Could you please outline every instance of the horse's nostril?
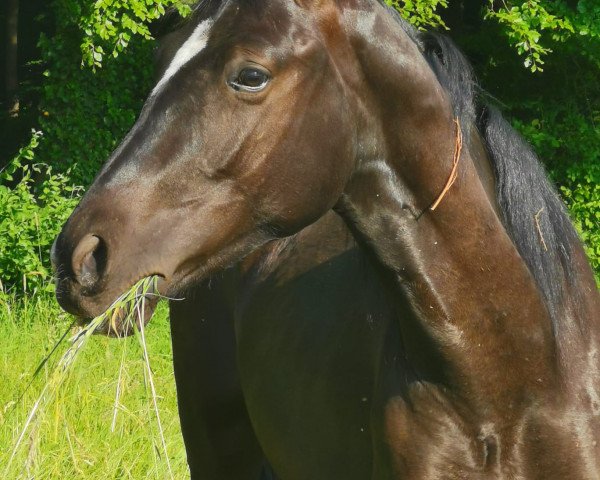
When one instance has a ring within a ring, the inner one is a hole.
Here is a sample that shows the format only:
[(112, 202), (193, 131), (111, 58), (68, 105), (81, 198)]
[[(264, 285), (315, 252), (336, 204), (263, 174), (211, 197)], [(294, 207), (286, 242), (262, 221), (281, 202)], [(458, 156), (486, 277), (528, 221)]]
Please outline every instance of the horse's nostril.
[(85, 288), (92, 288), (100, 279), (106, 266), (107, 251), (105, 242), (99, 237), (95, 235), (86, 235), (80, 242), (73, 252), (72, 265), (76, 280)]

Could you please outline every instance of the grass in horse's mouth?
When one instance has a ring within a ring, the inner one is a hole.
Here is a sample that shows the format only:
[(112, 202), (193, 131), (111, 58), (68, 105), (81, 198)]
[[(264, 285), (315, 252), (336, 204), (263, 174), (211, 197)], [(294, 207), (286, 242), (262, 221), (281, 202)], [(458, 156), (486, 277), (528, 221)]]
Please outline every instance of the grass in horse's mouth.
[[(163, 451), (171, 477), (173, 479), (157, 402), (157, 398), (152, 371), (150, 365), (146, 343), (144, 323), (146, 303), (149, 295), (157, 295), (158, 291), (157, 286), (158, 277), (154, 276), (144, 278), (131, 287), (128, 291), (120, 296), (103, 314), (80, 326), (79, 331), (70, 339), (71, 343), (69, 347), (58, 361), (55, 368), (32, 407), (13, 449), (5, 470), (5, 478), (27, 432), (35, 423), (39, 412), (44, 410), (68, 377), (71, 372), (77, 358), (91, 336), (97, 331), (107, 329), (116, 333), (133, 331), (139, 340), (142, 351), (146, 381), (150, 388), (155, 413)], [(121, 389), (117, 388), (113, 413), (113, 426), (116, 418)], [(123, 355), (119, 372), (121, 378), (125, 356)], [(35, 427), (30, 435), (35, 435)], [(66, 337), (63, 335), (59, 343)], [(117, 385), (120, 386), (120, 377)]]
[[(111, 305), (100, 317), (83, 319), (79, 319), (78, 324), (86, 330), (90, 323), (100, 322), (94, 329), (92, 333), (97, 333), (115, 337), (127, 336), (140, 330), (142, 326), (148, 323), (161, 296), (158, 291), (158, 287), (159, 277), (155, 275), (141, 279)], [(102, 321), (97, 320), (100, 318), (104, 319)]]

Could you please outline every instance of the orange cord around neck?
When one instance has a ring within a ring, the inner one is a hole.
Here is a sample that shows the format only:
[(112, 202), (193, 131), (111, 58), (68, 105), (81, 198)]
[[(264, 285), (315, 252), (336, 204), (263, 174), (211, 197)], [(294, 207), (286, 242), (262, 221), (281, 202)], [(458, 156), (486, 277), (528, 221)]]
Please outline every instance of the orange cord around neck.
[(459, 119), (457, 117), (453, 120), (456, 125), (456, 137), (452, 171), (445, 185), (440, 194), (432, 205), (431, 204), (430, 210), (433, 211), (437, 208), (445, 196), (456, 180), (457, 176), (458, 165), (462, 148), (462, 133)]

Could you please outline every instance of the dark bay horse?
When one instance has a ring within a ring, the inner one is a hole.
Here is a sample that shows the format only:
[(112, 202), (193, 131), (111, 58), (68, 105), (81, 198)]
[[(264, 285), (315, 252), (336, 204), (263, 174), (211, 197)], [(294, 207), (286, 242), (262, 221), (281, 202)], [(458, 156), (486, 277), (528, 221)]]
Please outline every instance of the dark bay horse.
[(594, 279), (576, 234), (532, 151), (494, 109), (478, 105), (469, 64), (446, 38), (415, 31), (375, 0), (227, 0), (203, 2), (188, 23), (164, 43), (160, 76), (134, 127), (106, 164), (54, 244), (53, 259), (58, 271), (57, 296), (64, 309), (85, 318), (98, 314), (140, 278), (158, 274), (160, 293), (186, 299), (171, 305), (174, 363), (181, 421), (192, 478), (212, 480), (276, 478), (284, 480), (483, 479), (600, 479), (600, 302)]

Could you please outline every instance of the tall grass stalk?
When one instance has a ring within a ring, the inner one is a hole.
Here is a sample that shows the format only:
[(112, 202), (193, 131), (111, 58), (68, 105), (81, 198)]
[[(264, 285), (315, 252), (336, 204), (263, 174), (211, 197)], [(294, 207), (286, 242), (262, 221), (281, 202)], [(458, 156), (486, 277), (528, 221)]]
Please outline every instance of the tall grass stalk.
[(116, 426), (118, 410), (119, 410), (121, 404), (120, 400), (122, 391), (122, 386), (125, 364), (126, 355), (127, 351), (127, 342), (125, 342), (122, 350), (121, 361), (119, 366), (119, 370), (116, 389), (115, 390), (115, 398), (111, 426), (111, 432), (114, 433)]
[[(148, 376), (157, 423), (170, 478), (174, 478), (167, 450), (167, 446), (158, 408), (156, 390), (150, 364), (143, 325), (143, 321), (136, 322), (135, 317), (138, 313), (140, 319), (144, 318), (144, 298), (156, 285), (156, 278), (150, 277), (140, 281), (127, 292), (121, 296), (101, 315), (95, 318), (76, 333), (70, 340), (70, 345), (58, 361), (54, 370), (48, 378), (30, 411), (21, 430), (5, 468), (3, 478), (9, 478), (9, 472), (16, 455), (24, 440), (28, 431), (31, 442), (24, 468), (29, 477), (36, 454), (39, 427), (40, 413), (44, 411), (66, 381), (80, 353), (94, 332), (101, 326), (108, 322), (114, 326), (117, 318), (123, 312), (128, 312), (122, 323), (134, 331), (139, 340), (142, 351), (146, 375)], [(125, 352), (123, 352), (120, 369), (111, 430), (114, 431), (116, 424), (116, 412), (120, 401), (122, 376), (124, 371), (124, 359)], [(74, 468), (78, 469), (72, 442), (67, 426), (65, 425), (69, 446)]]
[[(151, 391), (153, 405), (156, 417), (159, 434), (169, 473), (171, 480), (173, 480), (173, 474), (169, 458), (163, 429), (157, 402), (157, 397), (153, 374), (150, 363), (145, 335), (145, 328), (144, 323), (142, 320), (139, 325), (139, 335), (137, 328), (135, 331), (142, 348), (144, 362)], [(139, 301), (135, 307), (139, 318), (145, 318), (145, 302), (141, 302), (141, 308)], [(147, 290), (149, 290), (149, 286), (148, 284)], [(146, 291), (144, 295), (148, 292)]]

